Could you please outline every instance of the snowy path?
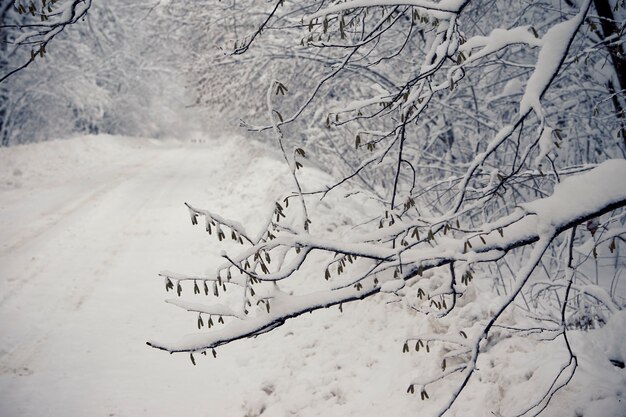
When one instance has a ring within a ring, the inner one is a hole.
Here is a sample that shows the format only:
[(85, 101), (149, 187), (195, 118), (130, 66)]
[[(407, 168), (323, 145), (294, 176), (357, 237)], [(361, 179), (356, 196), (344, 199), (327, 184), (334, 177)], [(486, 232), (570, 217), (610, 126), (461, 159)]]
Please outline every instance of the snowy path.
[[(337, 406), (337, 413), (348, 403), (345, 390), (337, 381), (363, 377), (362, 372), (378, 362), (371, 356), (377, 349), (365, 346), (359, 361), (351, 360), (355, 348), (337, 345), (330, 336), (324, 348), (325, 328), (340, 313), (328, 311), (291, 324), (272, 336), (220, 348), (218, 359), (192, 366), (187, 355), (170, 356), (147, 347), (144, 342), (162, 334), (172, 338), (195, 330), (195, 317), (162, 303), (166, 296), (158, 272), (165, 269), (194, 273), (210, 273), (221, 248), (197, 227), (191, 227), (183, 201), (222, 210), (230, 206), (244, 223), (254, 222), (273, 196), (284, 187), (280, 180), (281, 162), (238, 139), (207, 144), (158, 143), (146, 140), (133, 140), (129, 146), (119, 138), (87, 138), (6, 150), (0, 188), (0, 226), (3, 237), (0, 247), (0, 416), (241, 416), (267, 409), (265, 415), (320, 415)], [(366, 410), (375, 396), (376, 384), (368, 391), (367, 387), (353, 386), (354, 394), (371, 399), (351, 404), (350, 408)], [(244, 179), (245, 170), (255, 171), (256, 175)], [(386, 348), (397, 347), (391, 337)], [(364, 317), (355, 311), (355, 321)], [(393, 363), (398, 369), (407, 364)]]
[[(147, 415), (166, 415), (194, 404), (184, 400), (186, 395), (206, 395), (206, 384), (188, 384), (195, 379), (200, 383), (203, 379), (197, 370), (181, 365), (182, 357), (172, 361), (147, 348), (143, 342), (162, 329), (153, 313), (168, 311), (161, 305), (156, 309), (151, 304), (161, 304), (163, 296), (161, 285), (155, 274), (166, 265), (186, 268), (206, 259), (202, 254), (202, 239), (190, 228), (182, 202), (188, 199), (205, 202), (208, 188), (219, 194), (226, 185), (209, 181), (217, 165), (224, 167), (224, 148), (155, 146), (141, 150), (129, 149), (133, 155), (114, 166), (82, 176), (59, 178), (43, 187), (35, 186), (3, 193), (0, 217), (4, 237), (0, 249), (0, 265), (3, 282), (0, 292), (0, 399), (3, 415), (137, 415), (146, 410)], [(184, 380), (185, 390), (169, 389)]]

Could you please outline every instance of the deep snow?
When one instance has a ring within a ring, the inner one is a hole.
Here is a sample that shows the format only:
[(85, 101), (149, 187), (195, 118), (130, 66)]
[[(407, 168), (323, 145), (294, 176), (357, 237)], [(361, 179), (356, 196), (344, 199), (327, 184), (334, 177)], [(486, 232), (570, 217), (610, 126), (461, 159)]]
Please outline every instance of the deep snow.
[[(87, 137), (0, 149), (0, 370), (0, 416), (250, 416), (379, 416), (428, 415), (439, 408), (435, 400), (423, 401), (405, 390), (414, 377), (439, 369), (438, 351), (401, 354), (405, 336), (419, 332), (445, 332), (450, 324), (410, 315), (383, 295), (362, 303), (345, 305), (342, 313), (333, 308), (295, 319), (270, 334), (218, 348), (218, 358), (196, 356), (197, 366), (192, 365), (187, 354), (169, 355), (146, 346), (146, 340), (197, 332), (195, 315), (162, 302), (172, 294), (166, 294), (158, 273), (165, 269), (192, 274), (211, 274), (222, 261), (219, 255), (223, 247), (197, 227), (191, 227), (185, 201), (227, 215), (247, 226), (261, 223), (270, 203), (291, 185), (282, 158), (243, 138), (195, 138), (194, 142), (175, 140), (163, 141), (102, 136)], [(464, 416), (509, 415), (529, 404), (536, 387), (548, 382), (566, 356), (561, 341), (539, 343), (525, 336), (504, 341), (479, 359), (476, 385), (471, 386), (451, 415)], [(626, 318), (622, 311), (603, 329), (585, 334), (570, 332), (581, 365), (569, 388), (555, 397), (547, 416), (572, 415), (625, 417), (626, 373), (610, 364), (608, 358), (626, 359)], [(431, 399), (445, 398), (455, 379), (429, 391)], [(323, 183), (327, 177), (311, 168), (308, 176)]]

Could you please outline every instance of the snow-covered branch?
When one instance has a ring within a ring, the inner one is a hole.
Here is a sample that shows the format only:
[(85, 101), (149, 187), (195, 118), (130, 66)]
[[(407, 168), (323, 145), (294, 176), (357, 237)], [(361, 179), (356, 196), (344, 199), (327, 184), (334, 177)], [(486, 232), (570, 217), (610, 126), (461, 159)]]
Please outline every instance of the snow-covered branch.
[[(243, 123), (251, 131), (272, 130), (294, 183), (278, 197), (259, 234), (251, 237), (241, 224), (189, 205), (192, 224), (204, 217), (205, 228), (222, 242), (228, 234), (244, 248), (226, 254), (213, 279), (167, 273), (166, 288), (189, 294), (185, 287), (205, 282), (222, 288), (232, 282), (235, 295), (205, 291), (212, 300), (207, 308), (181, 301), (178, 306), (201, 315), (217, 315), (216, 303), (228, 306), (231, 318), (222, 327), (171, 342), (149, 341), (150, 346), (170, 352), (205, 352), (233, 341), (264, 334), (305, 313), (368, 298), (400, 303), (416, 330), (407, 328), (403, 350), (435, 350), (442, 371), (411, 378), (408, 391), (426, 400), (443, 381), (458, 381), (439, 404), (438, 416), (449, 412), (471, 382), (483, 355), (502, 339), (523, 335), (566, 342), (569, 357), (522, 415), (541, 412), (574, 374), (578, 361), (566, 331), (588, 321), (600, 325), (624, 308), (614, 283), (623, 269), (623, 244), (626, 198), (626, 162), (619, 157), (626, 155), (623, 103), (614, 88), (616, 76), (604, 67), (611, 52), (601, 49), (621, 36), (611, 32), (602, 41), (586, 30), (594, 18), (592, 0), (562, 4), (527, 2), (511, 4), (506, 10), (478, 0), (404, 1), (353, 0), (272, 3), (249, 34), (235, 41), (234, 53), (255, 54), (254, 45), (264, 46), (251, 59), (248, 74), (256, 74), (262, 56), (271, 73), (261, 86), (266, 96), (256, 101), (252, 116), (267, 115), (261, 124)], [(309, 187), (306, 172), (316, 166), (330, 173), (326, 180)], [(425, 331), (424, 316), (429, 320), (455, 324)], [(516, 313), (534, 321), (532, 325), (505, 321)], [(239, 85), (230, 85), (233, 96), (239, 95)], [(607, 287), (604, 272), (615, 277)], [(300, 45), (290, 45), (288, 39), (298, 38)]]
[[(534, 263), (519, 274), (515, 287), (502, 307), (502, 311), (510, 304), (525, 285), (536, 264), (553, 238), (568, 229), (609, 212), (626, 206), (626, 183), (607, 181), (607, 178), (626, 178), (626, 160), (612, 160), (604, 163), (589, 172), (569, 178), (557, 186), (552, 196), (524, 204), (518, 209), (526, 212), (522, 218), (508, 226), (482, 235), (468, 248), (468, 239), (463, 236), (456, 238), (437, 235), (432, 237), (428, 248), (424, 248), (425, 240), (401, 249), (377, 249), (371, 244), (328, 241), (304, 235), (285, 237), (279, 236), (255, 248), (271, 254), (272, 250), (281, 246), (286, 246), (307, 252), (313, 250), (332, 252), (358, 257), (367, 257), (384, 261), (375, 269), (379, 270), (386, 264), (394, 265), (401, 261), (405, 271), (401, 279), (408, 280), (430, 269), (454, 262), (464, 262), (468, 264), (487, 262), (500, 258), (513, 249), (540, 241)], [(365, 298), (380, 292), (383, 282), (377, 281), (373, 272), (361, 278), (354, 286), (316, 292), (294, 297), (276, 290), (268, 299), (272, 307), (270, 313), (247, 317), (240, 322), (229, 324), (222, 330), (187, 337), (180, 342), (166, 343), (151, 341), (149, 345), (172, 352), (206, 350), (239, 339), (256, 335), (283, 324), (286, 320), (314, 310)], [(302, 263), (286, 266), (286, 271), (259, 273), (251, 271), (259, 281), (275, 281), (278, 275), (283, 280), (295, 273)], [(485, 330), (485, 336), (499, 315), (501, 310)], [(486, 225), (487, 230), (491, 229), (490, 225)]]

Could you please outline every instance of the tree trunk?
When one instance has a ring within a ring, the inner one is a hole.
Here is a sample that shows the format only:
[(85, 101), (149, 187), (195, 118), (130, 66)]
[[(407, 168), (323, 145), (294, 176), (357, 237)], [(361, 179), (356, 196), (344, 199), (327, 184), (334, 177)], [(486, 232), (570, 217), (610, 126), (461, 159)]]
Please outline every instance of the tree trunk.
[[(605, 38), (613, 36), (619, 36), (619, 29), (615, 21), (609, 0), (594, 0), (594, 5), (599, 16), (602, 29)], [(621, 46), (618, 42), (614, 42), (612, 45), (608, 46), (608, 50), (611, 56), (619, 84), (619, 89), (623, 92), (626, 88), (626, 58)]]

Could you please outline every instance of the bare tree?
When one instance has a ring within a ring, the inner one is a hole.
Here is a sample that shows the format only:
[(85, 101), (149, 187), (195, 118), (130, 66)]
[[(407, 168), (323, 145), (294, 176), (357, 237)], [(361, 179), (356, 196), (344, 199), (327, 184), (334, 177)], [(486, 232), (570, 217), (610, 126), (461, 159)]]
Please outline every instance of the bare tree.
[[(611, 53), (603, 45), (623, 43), (623, 32), (613, 32), (598, 40), (591, 0), (578, 2), (521, 2), (504, 6), (489, 0), (396, 1), (390, 0), (311, 1), (303, 5), (280, 0), (259, 20), (259, 27), (240, 37), (232, 52), (236, 54), (252, 50), (272, 29), (301, 27), (300, 49), (317, 51), (327, 67), (304, 92), (275, 73), (265, 92), (266, 125), (244, 124), (252, 131), (272, 131), (292, 174), (294, 189), (274, 204), (262, 233), (252, 236), (244, 227), (213, 212), (188, 205), (192, 223), (201, 223), (211, 235), (240, 242), (245, 247), (237, 254), (226, 254), (214, 277), (162, 272), (167, 290), (175, 290), (180, 298), (167, 301), (198, 315), (198, 327), (218, 316), (224, 327), (170, 343), (151, 341), (148, 345), (170, 352), (200, 353), (240, 339), (267, 333), (300, 314), (365, 299), (382, 292), (417, 315), (429, 315), (465, 323), (446, 334), (416, 334), (406, 339), (403, 351), (442, 344), (442, 373), (408, 380), (408, 391), (428, 399), (428, 387), (446, 378), (457, 382), (437, 415), (447, 413), (473, 378), (482, 352), (501, 338), (489, 338), (496, 330), (504, 339), (520, 333), (548, 335), (562, 343), (570, 359), (560, 367), (551, 385), (519, 415), (536, 415), (545, 409), (556, 392), (570, 381), (577, 367), (577, 357), (568, 340), (569, 329), (600, 326), (625, 303), (606, 283), (624, 267), (623, 252), (626, 194), (626, 166), (624, 142), (613, 139), (625, 135), (611, 99), (623, 100), (623, 93), (607, 91), (606, 82), (620, 77), (613, 68), (598, 71)], [(311, 202), (338, 194), (346, 191), (345, 202), (363, 196), (378, 205), (378, 213), (354, 230), (336, 229), (330, 236), (314, 226), (321, 222), (309, 208)], [(347, 173), (322, 189), (311, 191), (304, 186), (299, 171), (309, 157), (324, 165), (343, 165)], [(463, 320), (467, 306), (482, 302), (467, 295), (475, 279), (491, 281), (493, 291), (500, 295), (497, 307), (470, 324)], [(314, 269), (320, 282), (317, 290), (291, 294), (283, 290), (286, 281), (297, 281), (308, 261), (307, 274)], [(215, 298), (231, 287), (242, 293), (240, 299), (206, 304), (181, 298), (187, 287)], [(536, 326), (505, 327), (497, 321), (516, 305), (536, 321)], [(299, 122), (309, 126), (316, 121), (304, 145), (288, 133)], [(282, 108), (282, 97), (292, 93), (300, 103)], [(604, 278), (592, 278), (585, 270), (595, 262)], [(615, 260), (610, 267), (598, 260), (598, 253)]]
[[(30, 56), (24, 62), (13, 68), (9, 68), (7, 73), (1, 74), (0, 84), (14, 74), (30, 65), (39, 56), (43, 58), (49, 43), (68, 26), (76, 23), (86, 15), (91, 5), (91, 0), (79, 0), (65, 1), (56, 6), (57, 0), (43, 0), (39, 3), (18, 1), (10, 2), (4, 2), (2, 13), (3, 23), (0, 29), (6, 33), (13, 31), (17, 36), (10, 38), (6, 35), (3, 41), (16, 48), (23, 47), (30, 49)], [(10, 3), (13, 3), (14, 11), (20, 16), (11, 16)], [(27, 16), (27, 18), (20, 17)]]

